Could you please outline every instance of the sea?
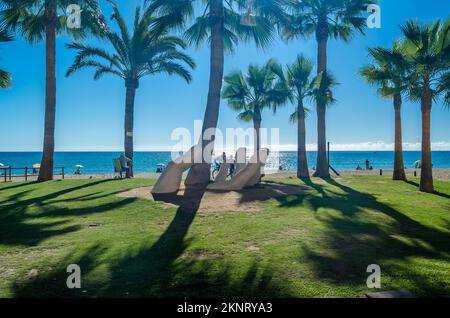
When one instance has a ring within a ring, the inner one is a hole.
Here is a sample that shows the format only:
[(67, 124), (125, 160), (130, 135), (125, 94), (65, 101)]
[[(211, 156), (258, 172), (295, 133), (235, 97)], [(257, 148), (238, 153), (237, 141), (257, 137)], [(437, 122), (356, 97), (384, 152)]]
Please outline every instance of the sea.
[[(81, 173), (90, 174), (107, 174), (113, 172), (113, 159), (119, 157), (120, 152), (55, 152), (55, 167), (64, 167), (66, 173), (72, 173), (76, 170), (75, 165), (82, 165)], [(337, 171), (355, 170), (358, 165), (365, 168), (365, 161), (369, 160), (371, 166), (375, 169), (392, 169), (394, 157), (394, 153), (390, 151), (336, 151), (330, 153), (330, 163)], [(156, 171), (158, 164), (166, 164), (172, 159), (172, 152), (135, 152), (134, 159), (134, 169), (135, 173), (152, 173)], [(35, 164), (40, 163), (41, 157), (41, 152), (0, 152), (0, 163), (15, 168), (31, 167)], [(297, 153), (285, 151), (270, 155), (267, 165), (267, 169), (277, 169), (281, 166), (284, 171), (296, 171)], [(434, 168), (450, 168), (450, 151), (435, 151), (432, 154)], [(415, 162), (421, 158), (420, 151), (406, 151), (404, 154), (405, 168), (413, 168)], [(310, 169), (315, 169), (316, 152), (308, 152), (307, 156)]]

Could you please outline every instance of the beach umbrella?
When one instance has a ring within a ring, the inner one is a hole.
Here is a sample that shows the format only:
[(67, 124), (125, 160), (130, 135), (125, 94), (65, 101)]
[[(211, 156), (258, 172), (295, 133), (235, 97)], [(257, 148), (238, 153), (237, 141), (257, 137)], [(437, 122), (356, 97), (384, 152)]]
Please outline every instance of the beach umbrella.
[(82, 165), (75, 165), (74, 167), (80, 169), (85, 167)]
[(0, 167), (4, 167), (5, 165), (2, 163), (0, 163)]
[(41, 164), (34, 164), (32, 167), (35, 169), (40, 169), (41, 168)]

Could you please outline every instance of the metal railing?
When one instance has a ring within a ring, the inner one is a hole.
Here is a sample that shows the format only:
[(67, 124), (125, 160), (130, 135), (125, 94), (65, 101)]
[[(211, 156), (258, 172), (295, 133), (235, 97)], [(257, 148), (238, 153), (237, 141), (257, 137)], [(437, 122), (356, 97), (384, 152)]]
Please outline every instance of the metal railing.
[[(26, 180), (27, 182), (30, 177), (37, 177), (39, 169), (30, 167), (17, 168), (9, 166), (4, 166), (6, 167), (0, 167), (0, 182), (12, 182), (13, 178), (23, 178), (25, 182)], [(63, 180), (65, 177), (65, 168), (63, 167), (55, 167), (54, 170), (59, 170), (60, 172), (61, 173), (56, 173), (53, 175), (57, 176), (61, 176)], [(13, 171), (23, 171), (23, 174), (13, 174)]]

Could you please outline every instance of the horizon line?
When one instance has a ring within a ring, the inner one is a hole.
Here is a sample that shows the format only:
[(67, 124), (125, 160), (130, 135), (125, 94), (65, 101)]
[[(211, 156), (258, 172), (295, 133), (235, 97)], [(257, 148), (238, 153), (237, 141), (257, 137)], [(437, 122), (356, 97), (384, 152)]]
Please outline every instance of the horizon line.
[[(89, 153), (120, 153), (124, 150), (55, 150), (55, 153), (78, 153), (82, 152)], [(353, 149), (349, 150), (330, 150), (330, 152), (394, 152), (394, 150), (386, 149)], [(3, 153), (42, 153), (42, 150), (0, 150), (0, 154)], [(166, 153), (178, 152), (179, 151), (165, 150), (135, 150), (134, 153), (144, 152), (151, 153), (165, 152)], [(432, 148), (432, 152), (450, 152), (450, 149), (439, 149), (433, 150)], [(409, 149), (411, 150), (403, 150), (403, 152), (421, 152), (421, 150)], [(274, 152), (297, 152), (297, 150), (279, 150)], [(307, 150), (307, 152), (317, 152), (317, 150)], [(220, 150), (216, 152), (223, 152)], [(248, 148), (246, 149), (253, 150)]]
[[(355, 143), (344, 144), (331, 143), (330, 152), (365, 152), (369, 151), (386, 152), (390, 152), (394, 151), (394, 143), (387, 143), (380, 141), (375, 142)], [(139, 145), (135, 147), (135, 152), (174, 152), (187, 151), (190, 147), (190, 146), (185, 149), (171, 146), (161, 146)], [(84, 149), (66, 148), (55, 149), (55, 152), (123, 152), (122, 148), (114, 147), (108, 148), (100, 146), (95, 148), (94, 150), (92, 146)], [(286, 144), (268, 145), (266, 144), (261, 146), (269, 149), (274, 152), (293, 152), (297, 151), (297, 144)], [(233, 145), (229, 147), (221, 145), (216, 145), (215, 150), (216, 153), (220, 152), (233, 153), (240, 147), (244, 147), (252, 151), (254, 147), (243, 144), (244, 145)], [(431, 145), (432, 151), (450, 151), (450, 142), (444, 141), (432, 142)], [(414, 151), (421, 151), (421, 142), (403, 142), (403, 152)], [(42, 153), (42, 149), (10, 149), (0, 150), (0, 153), (23, 152), (33, 152)], [(308, 152), (312, 152), (317, 151), (317, 144), (307, 144), (306, 147)]]

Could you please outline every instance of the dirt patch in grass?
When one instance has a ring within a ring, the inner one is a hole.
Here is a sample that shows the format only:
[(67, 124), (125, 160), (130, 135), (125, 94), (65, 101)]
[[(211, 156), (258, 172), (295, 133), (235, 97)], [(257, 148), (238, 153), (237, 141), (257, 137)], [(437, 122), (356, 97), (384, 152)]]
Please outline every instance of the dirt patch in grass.
[[(272, 183), (262, 183), (256, 187), (237, 191), (206, 191), (203, 195), (197, 212), (223, 212), (256, 211), (260, 209), (260, 204), (273, 198), (291, 195), (309, 195), (308, 189), (303, 187)], [(127, 198), (140, 198), (154, 201), (151, 192), (152, 187), (145, 187), (143, 188), (138, 188), (117, 194), (117, 196)], [(180, 205), (164, 202), (160, 202), (164, 207), (169, 208), (177, 207)], [(184, 196), (185, 189), (181, 188), (177, 196), (181, 198)]]
[(214, 253), (210, 251), (204, 251), (198, 250), (196, 251), (189, 251), (184, 254), (183, 257), (191, 260), (200, 261), (218, 258), (222, 257), (225, 255), (222, 253)]
[(259, 251), (259, 248), (253, 245), (250, 245), (246, 247), (246, 251), (252, 252)]

